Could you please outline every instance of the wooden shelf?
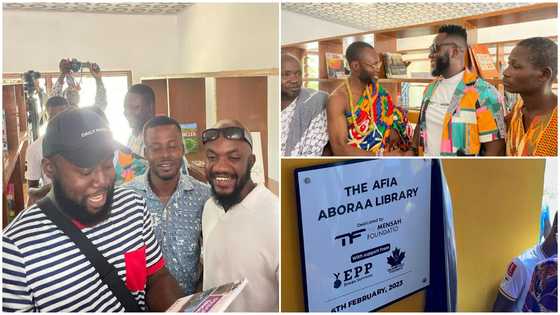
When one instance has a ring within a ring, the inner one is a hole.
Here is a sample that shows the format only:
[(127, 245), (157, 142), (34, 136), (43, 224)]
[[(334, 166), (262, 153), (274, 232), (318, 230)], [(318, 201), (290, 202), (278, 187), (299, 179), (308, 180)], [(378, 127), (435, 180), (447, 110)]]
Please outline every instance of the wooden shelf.
[[(377, 81), (381, 83), (401, 83), (405, 82), (414, 83), (429, 83), (434, 82), (435, 78), (430, 79), (428, 78), (381, 78), (377, 80)], [(303, 82), (342, 82), (345, 80), (343, 79), (324, 79), (310, 78), (308, 79), (303, 79)], [(486, 80), (489, 81), (497, 81), (495, 80)]]
[(24, 132), (20, 142), (18, 145), (16, 150), (8, 151), (6, 157), (3, 161), (3, 190), (5, 190), (14, 170), (17, 163), (22, 153), (24, 154), (23, 149), (28, 141), (27, 132)]
[(25, 165), (24, 155), (28, 140), (27, 119), (27, 115), (23, 85), (14, 81), (15, 84), (8, 84), (13, 81), (4, 80), (3, 89), (3, 108), (5, 111), (5, 123), (8, 152), (4, 153), (3, 158), (3, 209), (2, 213), (3, 227), (7, 225), (10, 218), (8, 206), (8, 185), (13, 183), (13, 205), (10, 210), (16, 214), (25, 208), (25, 181), (24, 177)]
[(171, 79), (194, 78), (200, 78), (213, 77), (217, 78), (238, 77), (244, 77), (267, 76), (274, 76), (279, 74), (278, 68), (272, 68), (268, 69), (252, 69), (246, 70), (224, 71), (211, 72), (197, 73), (173, 74), (149, 77), (141, 77), (141, 81), (148, 80)]

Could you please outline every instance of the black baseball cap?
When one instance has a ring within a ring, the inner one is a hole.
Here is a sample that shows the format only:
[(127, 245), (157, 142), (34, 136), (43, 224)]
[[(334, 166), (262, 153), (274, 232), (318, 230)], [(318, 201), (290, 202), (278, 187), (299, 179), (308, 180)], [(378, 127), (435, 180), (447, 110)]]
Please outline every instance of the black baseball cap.
[(48, 124), (45, 136), (42, 143), (43, 157), (49, 157), (58, 154), (73, 164), (81, 168), (91, 168), (97, 165), (101, 161), (109, 157), (114, 152), (115, 147), (111, 132), (107, 123), (98, 114), (91, 110), (80, 108), (78, 109), (69, 109), (55, 116)]

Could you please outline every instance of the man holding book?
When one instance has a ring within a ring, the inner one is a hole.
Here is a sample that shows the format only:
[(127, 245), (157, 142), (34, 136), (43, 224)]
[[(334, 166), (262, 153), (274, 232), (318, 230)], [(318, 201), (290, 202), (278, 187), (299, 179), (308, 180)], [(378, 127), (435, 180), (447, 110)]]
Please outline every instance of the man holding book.
[(400, 155), (409, 148), (409, 136), (407, 120), (403, 111), (393, 104), (391, 97), (385, 89), (378, 83), (377, 78), (381, 63), (376, 50), (370, 45), (364, 42), (358, 41), (351, 44), (346, 51), (346, 56), (351, 72), (350, 77), (331, 94), (327, 108), (328, 128), (330, 143), (334, 155)]
[(206, 174), (212, 190), (212, 198), (207, 201), (204, 208), (202, 220), (204, 273), (203, 280), (204, 290), (246, 278), (248, 282), (244, 289), (227, 310), (234, 312), (277, 312), (279, 303), (278, 291), (279, 259), (278, 239), (279, 233), (279, 209), (278, 198), (262, 184), (255, 184), (251, 178), (251, 170), (255, 162), (255, 156), (252, 150), (252, 139), (250, 134), (238, 121), (222, 120), (212, 128), (205, 130), (202, 134), (202, 141), (206, 149)]

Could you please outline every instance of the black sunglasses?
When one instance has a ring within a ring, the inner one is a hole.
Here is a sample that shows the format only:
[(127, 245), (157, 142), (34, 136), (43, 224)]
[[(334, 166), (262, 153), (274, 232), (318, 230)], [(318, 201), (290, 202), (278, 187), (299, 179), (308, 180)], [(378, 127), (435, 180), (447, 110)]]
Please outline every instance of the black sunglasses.
[(452, 45), (458, 48), (462, 48), (460, 46), (454, 43), (444, 43), (438, 44), (434, 43), (429, 47), (430, 53), (434, 54), (437, 53), (442, 46), (451, 45)]
[(222, 128), (211, 128), (203, 131), (202, 136), (202, 140), (203, 144), (213, 141), (220, 137), (220, 133), (225, 138), (229, 140), (243, 140), (247, 142), (252, 148), (252, 140), (250, 134), (245, 129), (238, 127), (226, 127)]

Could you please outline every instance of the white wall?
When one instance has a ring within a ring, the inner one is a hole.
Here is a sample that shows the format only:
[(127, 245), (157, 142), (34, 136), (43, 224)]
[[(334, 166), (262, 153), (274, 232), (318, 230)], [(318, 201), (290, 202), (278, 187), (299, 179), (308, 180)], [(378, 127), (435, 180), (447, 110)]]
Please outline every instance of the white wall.
[[(279, 8), (278, 3), (254, 4), (249, 3), (235, 4), (213, 4), (199, 3), (188, 7), (178, 16), (179, 69), (174, 72), (185, 73), (208, 72), (235, 70), (263, 69), (278, 68), (279, 62), (278, 16)], [(268, 137), (268, 176), (275, 181), (279, 181), (279, 149), (278, 145), (279, 133), (279, 85), (278, 76), (268, 76), (268, 99), (267, 109)], [(206, 111), (207, 115), (206, 120), (207, 126), (211, 126), (216, 123), (215, 83), (214, 79), (206, 79), (206, 94), (207, 98)]]
[(61, 58), (73, 57), (83, 61), (97, 62), (105, 70), (132, 70), (134, 82), (139, 82), (139, 77), (157, 74), (176, 72), (179, 57), (177, 19), (177, 15), (124, 15), (77, 13), (30, 12), (3, 10), (3, 72), (24, 72), (31, 69), (39, 71), (58, 71), (58, 63)]
[[(258, 4), (207, 4), (200, 3), (190, 6), (178, 15), (125, 15), (70, 13), (3, 11), (3, 72), (23, 72), (31, 69), (39, 71), (57, 71), (60, 58), (73, 57), (83, 61), (93, 61), (99, 63), (103, 70), (132, 70), (134, 83), (139, 82), (141, 77), (155, 76), (178, 73), (211, 72), (233, 70), (278, 68), (279, 60), (278, 15), (279, 7), (278, 3)], [(279, 181), (279, 154), (278, 149), (279, 127), (279, 99), (278, 76), (270, 76), (268, 86), (268, 131), (269, 178)], [(207, 125), (211, 127), (216, 122), (215, 88), (213, 79), (207, 79)]]
[(249, 3), (237, 4), (224, 3), (214, 4), (199, 3), (188, 7), (178, 17), (179, 33), (180, 72), (186, 73), (249, 69), (255, 69), (278, 68), (278, 14), (279, 8), (277, 3), (253, 4)]
[(281, 10), (281, 37), (282, 45), (290, 44), (323, 38), (348, 34), (363, 32), (364, 30), (353, 28), (319, 19), (309, 16), (285, 10)]

